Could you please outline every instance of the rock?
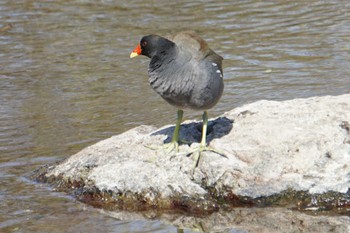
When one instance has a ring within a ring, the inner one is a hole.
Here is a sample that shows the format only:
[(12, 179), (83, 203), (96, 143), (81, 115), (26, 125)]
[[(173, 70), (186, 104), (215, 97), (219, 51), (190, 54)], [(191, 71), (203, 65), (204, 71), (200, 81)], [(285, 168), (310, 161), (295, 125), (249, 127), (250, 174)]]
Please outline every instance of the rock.
[(151, 150), (148, 146), (161, 145), (171, 137), (174, 126), (166, 126), (160, 129), (149, 126), (141, 126), (99, 142), (82, 150), (59, 164), (43, 168), (34, 174), (34, 179), (52, 183), (60, 190), (71, 191), (81, 200), (99, 207), (137, 209), (149, 208), (166, 209), (181, 209), (195, 213), (212, 212), (231, 206), (253, 205), (257, 206), (286, 205), (305, 210), (318, 210), (341, 209), (347, 213), (349, 205), (350, 165), (350, 94), (345, 95), (317, 97), (284, 101), (258, 101), (232, 110), (209, 123), (207, 140), (213, 148), (223, 152), (224, 156), (213, 152), (203, 152), (197, 168), (195, 168), (193, 156), (187, 156), (188, 152), (199, 146), (201, 134), (201, 122), (184, 122), (179, 137), (188, 143), (180, 146), (180, 154), (167, 153), (163, 150)]
[(301, 213), (283, 208), (235, 208), (229, 211), (218, 211), (207, 216), (192, 216), (180, 214), (173, 214), (163, 213), (159, 216), (151, 211), (143, 212), (109, 211), (101, 211), (105, 214), (122, 221), (148, 220), (156, 217), (161, 218), (163, 222), (175, 226), (180, 229), (186, 229), (186, 232), (208, 232), (243, 233), (247, 232), (252, 233), (270, 233), (321, 232), (327, 232), (346, 233), (350, 232), (350, 218), (347, 216), (317, 216)]

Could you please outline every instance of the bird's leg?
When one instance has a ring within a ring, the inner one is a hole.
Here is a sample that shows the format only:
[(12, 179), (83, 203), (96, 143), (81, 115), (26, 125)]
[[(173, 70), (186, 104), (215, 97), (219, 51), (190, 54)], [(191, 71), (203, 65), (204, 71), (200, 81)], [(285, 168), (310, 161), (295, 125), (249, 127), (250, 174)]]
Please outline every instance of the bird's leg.
[(175, 150), (175, 152), (178, 152), (179, 138), (179, 134), (181, 126), (181, 124), (183, 117), (183, 111), (182, 109), (178, 109), (177, 114), (177, 120), (176, 125), (174, 130), (172, 139), (170, 143), (169, 142), (169, 147), (172, 149), (169, 152), (173, 150)]
[(177, 120), (176, 125), (174, 130), (173, 135), (171, 142), (172, 143), (178, 143), (179, 141), (179, 133), (180, 129), (183, 116), (183, 110), (179, 109), (178, 108), (177, 115)]
[(205, 148), (206, 146), (206, 140), (207, 130), (208, 120), (208, 116), (207, 111), (204, 111), (202, 117), (203, 121), (202, 132), (201, 146), (201, 148)]
[(163, 150), (167, 153), (174, 151), (177, 153), (179, 149), (179, 143), (180, 139), (179, 138), (179, 134), (183, 117), (183, 111), (182, 109), (178, 109), (177, 114), (177, 120), (173, 134), (171, 142), (161, 146), (147, 146), (148, 148), (156, 150), (162, 149)]
[(203, 124), (202, 129), (202, 137), (200, 145), (199, 150), (192, 151), (190, 154), (192, 153), (194, 155), (195, 163), (195, 167), (197, 167), (200, 159), (201, 153), (201, 152), (205, 150), (206, 146), (207, 127), (208, 121), (208, 116), (207, 111), (204, 111), (202, 117)]
[(207, 111), (204, 111), (202, 117), (203, 121), (202, 132), (202, 137), (200, 145), (198, 149), (187, 154), (187, 155), (192, 154), (194, 154), (195, 163), (195, 167), (197, 167), (199, 163), (200, 158), (203, 151), (211, 151), (220, 155), (224, 157), (226, 157), (227, 156), (223, 153), (219, 151), (209, 147), (206, 144), (207, 129), (208, 123), (208, 116)]

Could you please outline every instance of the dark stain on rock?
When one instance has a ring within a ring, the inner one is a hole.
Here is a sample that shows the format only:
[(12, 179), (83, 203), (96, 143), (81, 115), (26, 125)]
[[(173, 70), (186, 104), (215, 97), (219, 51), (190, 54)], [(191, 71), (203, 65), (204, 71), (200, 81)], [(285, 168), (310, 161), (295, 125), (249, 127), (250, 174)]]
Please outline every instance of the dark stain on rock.
[(209, 193), (205, 196), (191, 197), (180, 193), (168, 198), (162, 198), (160, 194), (151, 189), (140, 193), (125, 192), (125, 193), (109, 190), (98, 190), (91, 181), (65, 179), (63, 175), (55, 176), (47, 176), (48, 172), (52, 170), (55, 166), (44, 166), (31, 173), (29, 178), (38, 182), (48, 183), (52, 185), (56, 191), (61, 191), (75, 196), (77, 200), (95, 207), (110, 210), (145, 211), (155, 211), (155, 215), (165, 212), (179, 212), (197, 216), (201, 216), (210, 214), (219, 210), (229, 210), (236, 207), (285, 207), (308, 213), (317, 214), (327, 214), (331, 215), (335, 214), (346, 215), (350, 215), (350, 190), (346, 193), (329, 192), (322, 194), (311, 194), (306, 191), (287, 190), (277, 194), (265, 197), (253, 198), (237, 195), (230, 190), (225, 188), (218, 193), (214, 187), (204, 187)]
[(252, 112), (248, 110), (246, 110), (241, 112), (237, 115), (240, 117), (245, 117), (249, 115), (253, 115), (257, 113), (253, 112)]
[(340, 125), (340, 127), (346, 130), (349, 135), (350, 133), (350, 125), (348, 121), (342, 121)]
[(348, 135), (349, 136), (345, 139), (344, 139), (343, 143), (346, 144), (350, 144), (350, 125), (348, 121), (342, 121), (340, 125), (339, 126), (343, 129), (345, 129)]

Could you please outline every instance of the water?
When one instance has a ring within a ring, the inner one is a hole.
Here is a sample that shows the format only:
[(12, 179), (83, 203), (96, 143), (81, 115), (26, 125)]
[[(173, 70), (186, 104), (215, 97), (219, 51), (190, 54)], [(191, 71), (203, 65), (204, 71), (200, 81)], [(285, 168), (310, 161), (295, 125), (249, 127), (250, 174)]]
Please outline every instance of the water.
[[(176, 227), (158, 220), (120, 220), (80, 203), (65, 194), (53, 192), (47, 185), (33, 183), (24, 177), (29, 172), (42, 165), (58, 161), (95, 142), (142, 124), (163, 125), (173, 123), (176, 116), (176, 110), (163, 101), (149, 86), (147, 79), (147, 69), (148, 59), (141, 57), (129, 60), (129, 54), (143, 35), (153, 33), (164, 35), (182, 30), (194, 29), (207, 40), (211, 48), (224, 57), (225, 92), (221, 100), (208, 114), (213, 117), (240, 105), (262, 99), (280, 100), (321, 95), (334, 95), (349, 93), (350, 89), (350, 4), (346, 1), (276, 1), (268, 2), (255, 0), (229, 2), (207, 1), (118, 1), (106, 0), (102, 1), (82, 0), (62, 1), (0, 0), (0, 231), (13, 232), (177, 232)], [(199, 118), (201, 112), (185, 111), (185, 119)]]

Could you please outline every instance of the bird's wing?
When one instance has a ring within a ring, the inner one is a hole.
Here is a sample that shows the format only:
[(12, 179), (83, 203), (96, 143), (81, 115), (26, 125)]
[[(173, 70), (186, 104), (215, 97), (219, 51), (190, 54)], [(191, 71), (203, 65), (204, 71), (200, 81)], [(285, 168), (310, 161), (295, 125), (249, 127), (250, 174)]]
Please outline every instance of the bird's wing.
[(198, 34), (193, 31), (184, 31), (175, 35), (172, 39), (173, 41), (176, 45), (184, 50), (188, 51), (194, 58), (199, 59), (203, 58), (209, 51), (210, 50), (207, 44)]
[(182, 51), (187, 51), (193, 59), (197, 60), (198, 62), (204, 59), (205, 59), (214, 63), (218, 64), (219, 69), (222, 71), (222, 62), (223, 58), (212, 50), (210, 49), (208, 45), (196, 32), (192, 31), (182, 31), (174, 36), (174, 37), (170, 39), (180, 48), (182, 48)]

